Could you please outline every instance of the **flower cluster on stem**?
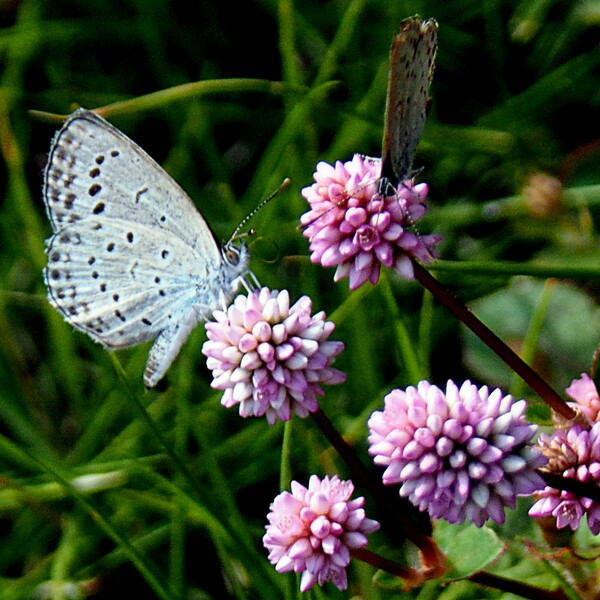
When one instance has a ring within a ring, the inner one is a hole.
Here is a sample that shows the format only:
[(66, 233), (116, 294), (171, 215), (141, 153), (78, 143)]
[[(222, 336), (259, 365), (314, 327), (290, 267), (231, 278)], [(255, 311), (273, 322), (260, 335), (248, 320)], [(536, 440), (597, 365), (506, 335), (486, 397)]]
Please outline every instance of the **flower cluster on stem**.
[(367, 518), (363, 509), (364, 497), (350, 499), (354, 489), (352, 481), (342, 481), (337, 476), (320, 478), (312, 474), (307, 488), (295, 481), (291, 481), (291, 492), (284, 491), (275, 498), (271, 506), (263, 542), (269, 553), (269, 559), (279, 573), (292, 571), (302, 574), (300, 588), (303, 593), (316, 584), (322, 585), (327, 581), (332, 581), (341, 591), (347, 588), (346, 568), (350, 561), (350, 550), (367, 546), (368, 541), (366, 536), (379, 528), (377, 521)]
[(332, 166), (324, 162), (319, 163), (314, 174), (315, 183), (303, 189), (302, 193), (312, 209), (302, 216), (303, 233), (310, 241), (311, 260), (326, 267), (336, 266), (335, 281), (348, 277), (350, 290), (356, 289), (367, 281), (378, 283), (381, 264), (391, 268), (407, 279), (414, 278), (411, 257), (427, 263), (436, 256), (435, 247), (440, 238), (433, 235), (419, 235), (410, 229), (425, 213), (424, 202), (428, 192), (427, 184), (416, 184), (411, 180), (405, 180), (392, 196), (381, 196), (378, 191), (380, 167), (380, 160), (369, 158), (356, 154), (351, 161), (343, 163), (339, 161)]
[[(544, 471), (596, 487), (600, 486), (600, 422), (598, 418), (600, 407), (600, 399), (595, 384), (588, 375), (582, 374), (581, 379), (574, 380), (566, 392), (575, 401), (580, 411), (590, 422), (586, 424), (578, 423), (558, 427), (549, 434), (541, 433), (537, 443), (542, 453), (547, 457), (548, 461)], [(558, 529), (569, 527), (573, 530), (577, 529), (583, 517), (586, 516), (588, 527), (595, 536), (600, 532), (600, 503), (590, 498), (562, 489), (547, 486), (534, 494), (537, 500), (528, 513), (535, 517), (554, 517)]]
[(515, 508), (517, 495), (529, 494), (545, 485), (535, 470), (547, 461), (530, 443), (537, 428), (524, 421), (525, 400), (514, 402), (510, 395), (504, 396), (498, 388), (490, 393), (486, 385), (480, 388), (467, 381), (459, 387), (449, 380), (445, 391), (423, 380), (415, 387), (393, 391), (385, 397), (385, 410), (374, 412), (369, 420), (370, 450), (376, 464), (386, 467), (382, 480), (385, 485), (400, 484), (400, 496), (407, 498), (422, 511), (427, 511), (433, 518), (442, 518), (455, 524), (468, 519), (479, 527), (489, 518), (501, 524), (505, 520), (504, 507)]
[(223, 390), (222, 404), (227, 407), (238, 405), (241, 417), (265, 415), (270, 425), (279, 420), (289, 420), (293, 413), (303, 418), (318, 408), (317, 395), (324, 394), (320, 384), (335, 384), (345, 381), (345, 375), (331, 366), (335, 358), (344, 348), (343, 343), (328, 340), (336, 325), (325, 319), (325, 312), (320, 312), (311, 316), (312, 302), (308, 296), (304, 296), (291, 306), (288, 292), (263, 288), (247, 295), (238, 295), (227, 311), (214, 311), (215, 321), (205, 323), (208, 339), (201, 350), (207, 357), (207, 366), (213, 373), (212, 387)]

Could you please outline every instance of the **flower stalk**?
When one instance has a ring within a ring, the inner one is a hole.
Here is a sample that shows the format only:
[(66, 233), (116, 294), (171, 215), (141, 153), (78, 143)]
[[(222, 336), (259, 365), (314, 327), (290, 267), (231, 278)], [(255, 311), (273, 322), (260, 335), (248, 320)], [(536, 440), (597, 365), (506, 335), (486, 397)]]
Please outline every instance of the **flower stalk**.
[(504, 342), (485, 325), (466, 307), (442, 285), (422, 266), (417, 261), (413, 260), (414, 277), (493, 351), (516, 373), (556, 412), (568, 420), (574, 419), (577, 414), (569, 405), (547, 382), (527, 364)]
[(523, 598), (530, 600), (569, 600), (569, 596), (561, 589), (553, 590), (548, 590), (493, 574), (482, 571), (479, 571), (468, 577), (469, 580), (482, 585), (511, 593)]
[(404, 589), (409, 589), (422, 585), (426, 580), (423, 570), (405, 566), (399, 564), (374, 553), (365, 548), (360, 548), (351, 551), (351, 556), (376, 568), (390, 573), (403, 580), (404, 585)]
[[(353, 449), (342, 437), (322, 410), (320, 409), (310, 414), (314, 421), (336, 450), (352, 472), (353, 478), (368, 490), (377, 503), (382, 513), (386, 514), (401, 530), (412, 543), (419, 548), (422, 554), (423, 565), (437, 565), (442, 555), (434, 540), (428, 535), (431, 531), (430, 525), (427, 533), (421, 530), (412, 519), (406, 516), (413, 511), (409, 504), (401, 500), (397, 496), (391, 497), (388, 491), (382, 485), (380, 479), (369, 471), (356, 455)], [(424, 520), (421, 514), (420, 521)]]

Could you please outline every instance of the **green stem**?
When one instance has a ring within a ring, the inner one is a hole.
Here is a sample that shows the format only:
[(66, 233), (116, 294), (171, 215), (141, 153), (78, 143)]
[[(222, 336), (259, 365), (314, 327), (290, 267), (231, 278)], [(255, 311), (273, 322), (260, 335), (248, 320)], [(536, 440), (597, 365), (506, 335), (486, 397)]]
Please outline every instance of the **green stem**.
[[(212, 94), (254, 92), (276, 95), (281, 95), (284, 88), (283, 83), (259, 79), (232, 78), (228, 79), (207, 80), (191, 82), (168, 88), (130, 99), (117, 102), (97, 108), (93, 111), (107, 118), (117, 115), (136, 114), (142, 111), (163, 108), (174, 102), (185, 100), (189, 98), (197, 98)], [(28, 111), (32, 117), (44, 121), (58, 123), (62, 122), (63, 118), (59, 116), (36, 110)]]

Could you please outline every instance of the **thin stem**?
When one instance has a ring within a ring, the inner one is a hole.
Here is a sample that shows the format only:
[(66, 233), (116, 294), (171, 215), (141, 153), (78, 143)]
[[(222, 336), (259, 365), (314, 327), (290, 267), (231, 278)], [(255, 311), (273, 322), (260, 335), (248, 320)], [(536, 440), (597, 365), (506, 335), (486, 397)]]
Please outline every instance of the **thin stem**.
[(203, 497), (201, 487), (196, 477), (194, 477), (186, 463), (172, 447), (167, 441), (158, 426), (154, 421), (144, 405), (130, 387), (126, 377), (125, 372), (117, 356), (113, 352), (110, 356), (120, 381), (127, 397), (131, 402), (146, 425), (157, 443), (165, 452), (172, 462), (199, 497)]
[(413, 260), (415, 278), (463, 323), (468, 327), (511, 368), (555, 411), (570, 421), (576, 417), (576, 413), (553, 388), (528, 365), (510, 348), (486, 326), (466, 307), (461, 303), (424, 268), (420, 264)]
[(587, 483), (574, 479), (568, 478), (556, 473), (550, 473), (541, 469), (537, 471), (547, 485), (558, 490), (564, 490), (580, 497), (585, 497), (600, 503), (600, 490), (595, 484)]
[(360, 560), (376, 568), (390, 573), (400, 578), (406, 583), (407, 587), (411, 587), (415, 585), (420, 585), (424, 582), (424, 578), (422, 572), (414, 568), (401, 565), (393, 561), (384, 558), (372, 552), (365, 548), (357, 548), (350, 551), (353, 558)]
[(66, 490), (86, 512), (96, 525), (116, 544), (118, 548), (132, 563), (155, 593), (157, 597), (163, 600), (176, 600), (174, 593), (169, 589), (168, 584), (164, 585), (159, 575), (155, 573), (155, 568), (152, 564), (140, 550), (135, 542), (130, 541), (126, 536), (122, 535), (109, 519), (78, 489), (69, 480), (69, 474), (62, 471), (58, 465), (47, 462), (39, 457), (31, 455), (30, 458), (37, 462), (45, 473), (50, 475), (54, 480), (62, 485)]
[(407, 502), (397, 496), (393, 502), (378, 479), (372, 474), (358, 458), (353, 449), (342, 437), (322, 410), (319, 409), (311, 415), (318, 426), (349, 467), (354, 477), (364, 488), (368, 490), (379, 505), (383, 513), (393, 520), (410, 541), (416, 545), (421, 551), (423, 556), (423, 563), (427, 565), (433, 565), (437, 563), (441, 554), (434, 541), (429, 535), (430, 529), (425, 534), (407, 515), (415, 509), (409, 504), (399, 506), (398, 501)]
[[(570, 600), (562, 589), (549, 590), (527, 584), (483, 571), (479, 571), (468, 577), (472, 582), (489, 587), (511, 593), (530, 600)], [(378, 569), (388, 572), (402, 579), (407, 588), (418, 586), (431, 578), (426, 571), (400, 565), (393, 561), (384, 558), (364, 548), (350, 550), (352, 557), (371, 565)]]
[[(245, 78), (207, 80), (191, 82), (160, 90), (123, 101), (119, 101), (94, 109), (95, 112), (106, 118), (116, 115), (123, 115), (161, 108), (168, 106), (172, 103), (190, 98), (198, 98), (208, 95), (224, 93), (256, 92), (265, 94), (280, 95), (287, 86), (281, 83), (268, 80)], [(62, 123), (63, 117), (42, 111), (30, 110), (29, 113), (33, 118), (54, 123)], [(301, 90), (306, 93), (306, 87)]]
[(476, 583), (511, 593), (530, 600), (569, 600), (569, 598), (562, 589), (553, 590), (549, 590), (537, 587), (486, 572), (480, 571), (468, 577), (468, 579)]

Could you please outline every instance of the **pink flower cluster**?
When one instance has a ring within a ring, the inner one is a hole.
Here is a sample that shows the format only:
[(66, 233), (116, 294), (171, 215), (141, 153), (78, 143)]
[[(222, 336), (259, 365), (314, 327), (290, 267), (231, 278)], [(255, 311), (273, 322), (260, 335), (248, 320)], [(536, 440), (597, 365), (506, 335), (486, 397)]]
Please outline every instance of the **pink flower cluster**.
[[(588, 428), (579, 423), (566, 428), (557, 428), (549, 434), (541, 434), (538, 440), (539, 448), (548, 459), (548, 463), (544, 470), (597, 487), (600, 486), (600, 423), (598, 419), (600, 408), (600, 399), (595, 384), (587, 374), (582, 374), (581, 380), (574, 380), (566, 392), (577, 403), (577, 408), (592, 422)], [(568, 526), (573, 530), (577, 529), (583, 516), (587, 516), (587, 524), (594, 535), (600, 533), (600, 504), (592, 499), (548, 486), (535, 494), (537, 500), (528, 513), (535, 517), (552, 517), (556, 519), (556, 527), (560, 529)]]
[(377, 283), (381, 265), (390, 267), (405, 278), (412, 279), (414, 275), (411, 257), (427, 263), (435, 256), (435, 247), (441, 238), (433, 235), (421, 236), (409, 230), (425, 213), (424, 201), (429, 190), (426, 184), (415, 185), (413, 181), (406, 179), (393, 196), (383, 197), (378, 194), (380, 160), (369, 158), (356, 154), (352, 160), (344, 163), (338, 161), (334, 166), (320, 161), (314, 174), (315, 183), (301, 192), (312, 208), (300, 218), (305, 228), (303, 234), (310, 240), (311, 260), (326, 267), (336, 266), (335, 281), (348, 277), (350, 289), (355, 289), (368, 280), (373, 284)]
[(271, 505), (263, 542), (269, 553), (269, 559), (279, 573), (292, 571), (302, 573), (300, 589), (304, 593), (317, 583), (321, 585), (330, 580), (342, 591), (347, 587), (346, 568), (350, 561), (350, 550), (366, 546), (368, 542), (366, 535), (378, 529), (378, 522), (367, 518), (363, 509), (364, 498), (360, 497), (350, 500), (354, 487), (351, 481), (342, 481), (336, 476), (321, 480), (315, 475), (311, 475), (308, 489), (295, 481), (291, 481), (291, 493), (285, 491), (277, 496)]
[(525, 400), (514, 402), (510, 395), (504, 396), (498, 388), (489, 394), (488, 387), (478, 388), (466, 380), (459, 389), (452, 381), (448, 381), (445, 392), (425, 380), (416, 387), (393, 391), (385, 397), (385, 411), (373, 413), (368, 422), (370, 450), (376, 464), (386, 467), (383, 477), (384, 485), (400, 484), (400, 495), (407, 498), (422, 511), (427, 511), (432, 517), (460, 523), (467, 519), (480, 527), (488, 518), (503, 524), (505, 507), (515, 508), (516, 495), (529, 494), (545, 485), (535, 470), (547, 461), (530, 443), (536, 428), (524, 421)]
[(566, 393), (577, 402), (577, 406), (582, 413), (592, 422), (599, 421), (598, 416), (600, 412), (600, 399), (595, 384), (587, 374), (583, 373), (580, 379), (576, 379), (572, 381), (571, 386), (566, 389)]
[[(565, 478), (573, 479), (596, 486), (600, 486), (600, 421), (589, 430), (585, 430), (579, 425), (573, 425), (569, 430), (557, 429), (550, 435), (540, 434), (538, 444), (543, 453), (549, 458), (548, 471), (561, 474)], [(570, 492), (548, 487), (534, 495), (539, 498), (528, 513), (535, 517), (555, 517), (556, 525), (559, 529), (569, 526), (572, 530), (576, 530), (583, 516), (587, 514), (587, 523), (592, 533), (596, 535), (600, 532), (600, 504), (589, 498), (578, 496)]]
[(327, 340), (336, 326), (325, 319), (324, 311), (311, 316), (312, 303), (309, 297), (303, 296), (291, 307), (287, 290), (279, 292), (263, 288), (247, 295), (238, 295), (227, 311), (214, 311), (215, 322), (207, 322), (205, 326), (208, 338), (201, 351), (207, 356), (207, 366), (213, 373), (212, 388), (225, 390), (221, 403), (227, 407), (238, 405), (241, 417), (265, 415), (271, 425), (279, 419), (286, 421), (294, 414), (304, 417), (318, 409), (317, 395), (324, 394), (320, 384), (335, 384), (345, 381), (345, 375), (330, 366), (336, 357), (344, 348), (343, 342)]

